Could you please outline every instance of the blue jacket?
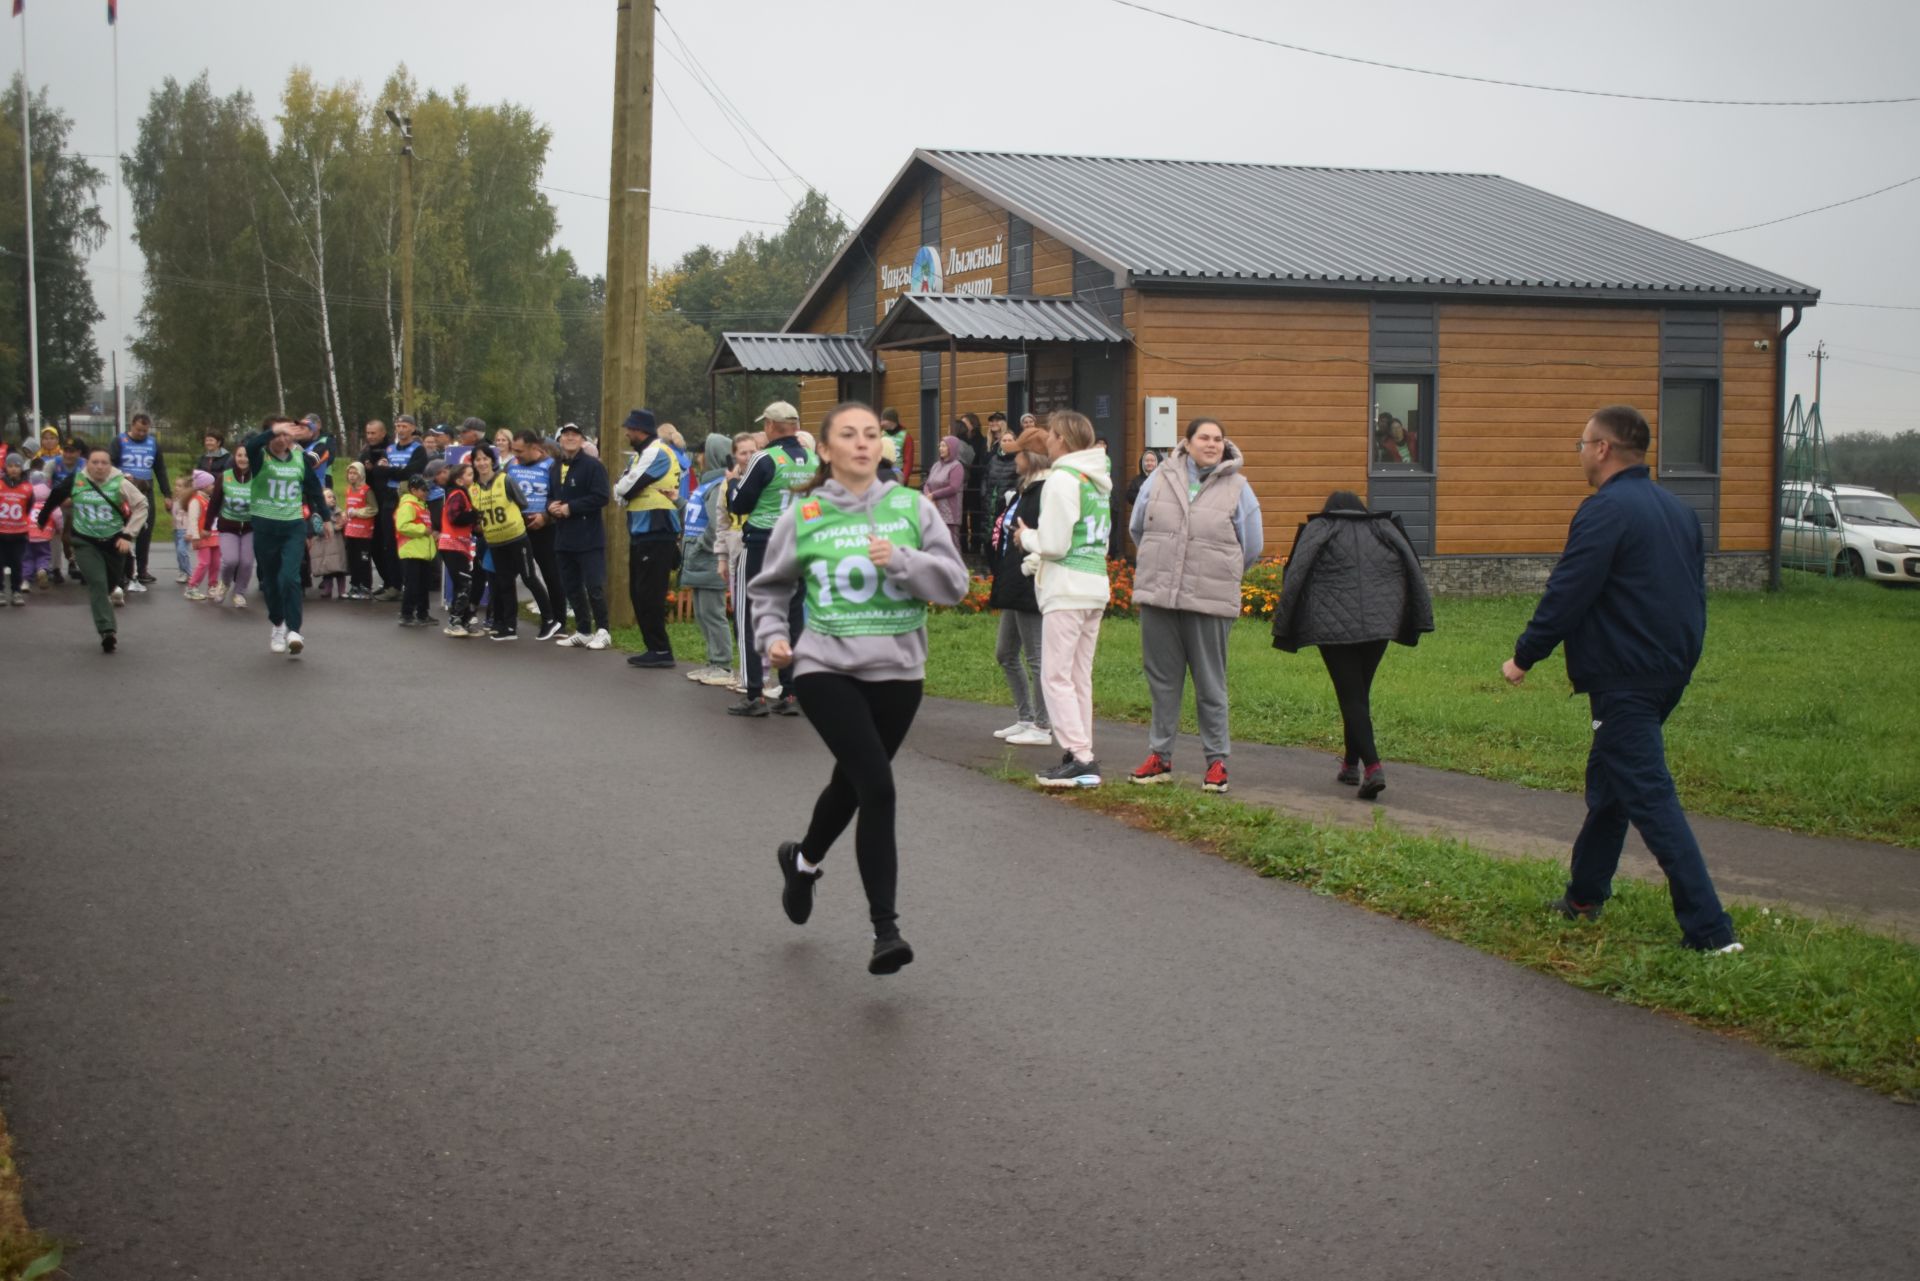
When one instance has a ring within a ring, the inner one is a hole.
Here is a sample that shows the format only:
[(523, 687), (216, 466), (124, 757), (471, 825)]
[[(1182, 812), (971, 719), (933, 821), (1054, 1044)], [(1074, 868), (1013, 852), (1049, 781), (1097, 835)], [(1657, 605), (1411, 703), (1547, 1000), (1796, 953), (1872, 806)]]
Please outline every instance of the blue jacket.
[(1653, 482), (1644, 464), (1617, 473), (1581, 504), (1570, 525), (1565, 547), (1530, 623), (1515, 645), (1514, 660), (1523, 670), (1534, 666), (1564, 641), (1568, 674), (1576, 692), (1684, 686), (1702, 653), (1706, 624), (1703, 539), (1697, 516), (1676, 497)]

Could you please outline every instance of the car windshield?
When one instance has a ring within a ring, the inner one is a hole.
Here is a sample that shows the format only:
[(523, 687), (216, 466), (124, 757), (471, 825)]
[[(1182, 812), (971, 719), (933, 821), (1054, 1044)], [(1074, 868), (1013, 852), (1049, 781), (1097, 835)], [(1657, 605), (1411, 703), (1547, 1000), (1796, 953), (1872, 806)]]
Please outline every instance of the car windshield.
[(1874, 523), (1920, 528), (1920, 521), (1899, 502), (1884, 496), (1855, 496), (1843, 495), (1838, 497), (1838, 505), (1843, 516), (1851, 520), (1862, 520)]

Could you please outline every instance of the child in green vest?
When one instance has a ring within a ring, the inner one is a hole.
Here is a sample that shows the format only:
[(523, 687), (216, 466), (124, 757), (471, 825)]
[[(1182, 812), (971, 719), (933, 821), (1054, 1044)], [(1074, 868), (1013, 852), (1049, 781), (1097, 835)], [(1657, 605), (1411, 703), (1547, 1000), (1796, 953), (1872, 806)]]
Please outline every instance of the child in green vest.
[[(828, 411), (818, 436), (819, 467), (774, 522), (761, 567), (748, 589), (756, 646), (776, 668), (836, 760), (832, 777), (816, 802), (803, 840), (781, 844), (776, 857), (783, 877), (783, 908), (796, 925), (809, 920), (821, 860), (858, 812), (856, 855), (875, 937), (869, 972), (891, 975), (914, 958), (900, 934), (894, 902), (897, 873), (893, 758), (910, 728), (922, 697), (926, 653), (926, 605), (957, 603), (968, 589), (968, 574), (938, 509), (917, 491), (876, 477), (884, 451), (879, 419), (867, 405), (849, 402)], [(807, 623), (797, 642), (792, 639), (788, 606), (804, 592)]]

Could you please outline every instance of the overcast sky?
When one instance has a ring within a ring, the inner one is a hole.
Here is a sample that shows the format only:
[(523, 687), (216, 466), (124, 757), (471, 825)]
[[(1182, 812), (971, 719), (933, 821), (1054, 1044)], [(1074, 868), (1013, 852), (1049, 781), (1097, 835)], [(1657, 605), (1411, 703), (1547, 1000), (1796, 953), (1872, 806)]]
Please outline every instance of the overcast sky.
[[(677, 0), (661, 8), (655, 126), (653, 260), (666, 263), (700, 242), (727, 243), (756, 225), (667, 209), (778, 223), (804, 187), (782, 163), (744, 140), (684, 64), (689, 50), (775, 153), (857, 220), (916, 146), (1495, 172), (1685, 238), (1775, 218), (1920, 176), (1920, 104), (1822, 108), (1711, 107), (1622, 101), (1480, 85), (1332, 61), (1212, 34), (1097, 0)], [(1920, 96), (1920, 4), (1899, 0), (1826, 4), (1650, 0), (1571, 5), (1483, 0), (1329, 4), (1277, 0), (1147, 0), (1156, 8), (1332, 52), (1474, 75), (1651, 95), (1780, 99)], [(130, 150), (137, 118), (160, 80), (209, 72), (217, 92), (246, 88), (270, 117), (290, 65), (375, 88), (403, 60), (423, 86), (525, 103), (554, 131), (546, 183), (589, 193), (607, 190), (615, 9), (611, 0), (121, 0), (121, 151)], [(1824, 291), (1792, 341), (1792, 390), (1812, 392), (1812, 343), (1827, 340), (1827, 431), (1920, 427), (1920, 182), (1857, 204), (1704, 243)], [(76, 150), (113, 153), (112, 77), (105, 0), (31, 0), (32, 75), (76, 121)], [(550, 190), (565, 244), (590, 272), (605, 262), (605, 201)], [(124, 319), (116, 321), (112, 242), (95, 259), (104, 351), (138, 310), (138, 258), (127, 241)], [(6, 56), (19, 65), (19, 21), (9, 23)], [(1828, 303), (1879, 303), (1909, 310), (1876, 310)]]

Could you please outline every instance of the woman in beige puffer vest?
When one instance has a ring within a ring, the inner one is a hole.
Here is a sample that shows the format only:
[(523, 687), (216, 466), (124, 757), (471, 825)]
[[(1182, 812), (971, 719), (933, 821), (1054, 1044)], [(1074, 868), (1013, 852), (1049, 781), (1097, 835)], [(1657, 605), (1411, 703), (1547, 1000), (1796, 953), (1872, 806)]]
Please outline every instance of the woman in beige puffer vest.
[(1264, 548), (1264, 530), (1259, 504), (1241, 471), (1244, 459), (1215, 418), (1197, 418), (1187, 425), (1186, 438), (1143, 484), (1130, 517), (1130, 531), (1139, 552), (1132, 598), (1140, 614), (1142, 654), (1152, 705), (1148, 758), (1129, 777), (1136, 785), (1170, 781), (1181, 701), (1188, 674), (1192, 674), (1202, 747), (1208, 762), (1202, 789), (1214, 792), (1228, 791), (1227, 758), (1230, 752), (1226, 659), (1231, 628), (1241, 611), (1241, 578)]

